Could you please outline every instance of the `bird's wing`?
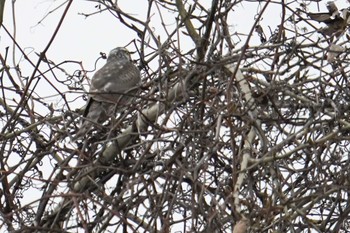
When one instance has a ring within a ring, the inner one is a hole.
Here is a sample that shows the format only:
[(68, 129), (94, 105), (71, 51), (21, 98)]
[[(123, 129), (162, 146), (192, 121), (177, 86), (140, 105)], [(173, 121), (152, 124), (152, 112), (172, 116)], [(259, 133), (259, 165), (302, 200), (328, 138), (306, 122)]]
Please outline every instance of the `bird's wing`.
[(76, 141), (77, 139), (81, 138), (93, 129), (93, 126), (97, 126), (107, 120), (109, 116), (113, 114), (115, 105), (107, 102), (101, 102), (97, 101), (90, 97), (84, 111), (83, 118), (84, 116), (81, 126), (80, 126), (78, 131), (74, 137), (73, 136), (72, 141)]
[(122, 93), (133, 87), (138, 84), (139, 84), (140, 80), (140, 71), (131, 63), (127, 63), (123, 65), (107, 64), (96, 72), (92, 79), (91, 84), (90, 90), (92, 90), (103, 93), (110, 92)]
[(97, 110), (96, 112), (96, 107), (94, 107), (95, 104), (93, 103), (97, 101), (95, 101), (90, 97), (86, 105), (83, 115), (82, 123), (81, 124), (78, 131), (77, 131), (75, 135), (72, 139), (73, 142), (87, 134), (93, 127), (93, 122), (97, 122), (97, 121), (99, 117), (95, 118), (97, 119), (92, 119), (96, 116)]
[(141, 80), (140, 75), (140, 71), (131, 62), (122, 65), (114, 64), (107, 64), (98, 71), (95, 74), (92, 79), (90, 89), (90, 96), (98, 101), (104, 102), (117, 103), (118, 101), (118, 96), (129, 91), (134, 90), (139, 86)]
[(91, 106), (94, 100), (92, 99), (94, 98), (89, 97), (89, 98), (83, 113), (83, 117), (86, 117), (88, 115), (90, 106)]
[(330, 23), (334, 21), (334, 19), (332, 19), (330, 14), (328, 13), (307, 13), (309, 17), (313, 20), (317, 21), (318, 22), (322, 22), (328, 24), (326, 23)]

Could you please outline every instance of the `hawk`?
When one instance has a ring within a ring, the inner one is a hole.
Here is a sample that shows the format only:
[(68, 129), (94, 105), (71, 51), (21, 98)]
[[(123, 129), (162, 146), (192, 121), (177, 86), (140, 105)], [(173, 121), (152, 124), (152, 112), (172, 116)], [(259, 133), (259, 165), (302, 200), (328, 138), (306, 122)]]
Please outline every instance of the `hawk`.
[(82, 137), (94, 128), (102, 123), (119, 111), (129, 103), (130, 103), (134, 96), (137, 92), (141, 81), (141, 77), (139, 69), (132, 63), (130, 54), (128, 50), (122, 47), (118, 47), (110, 51), (105, 65), (93, 75), (90, 86), (89, 99), (83, 115), (84, 120), (80, 128), (76, 134), (72, 139), (72, 142)]

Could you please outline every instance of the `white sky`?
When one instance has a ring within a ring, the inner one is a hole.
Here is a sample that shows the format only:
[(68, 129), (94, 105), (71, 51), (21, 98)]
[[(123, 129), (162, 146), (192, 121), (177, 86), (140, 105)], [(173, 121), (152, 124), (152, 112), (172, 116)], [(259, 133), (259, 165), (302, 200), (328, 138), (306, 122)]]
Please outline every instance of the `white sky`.
[[(137, 35), (132, 31), (120, 23), (112, 14), (104, 12), (93, 15), (87, 18), (79, 13), (90, 13), (95, 12), (97, 3), (84, 0), (75, 0), (70, 8), (62, 26), (53, 43), (47, 53), (48, 58), (58, 63), (67, 60), (82, 61), (85, 69), (89, 70), (93, 70), (95, 61), (99, 56), (100, 52), (108, 53), (112, 48), (125, 45), (134, 39), (138, 39)], [(33, 52), (39, 53), (44, 50), (54, 31), (66, 6), (65, 5), (51, 14), (47, 14), (66, 1), (64, 0), (17, 0), (15, 3), (15, 17), (12, 14), (12, 1), (6, 1), (5, 6), (4, 25), (13, 34), (13, 18), (16, 19), (17, 39), (19, 44), (33, 60), (35, 62), (39, 59)], [(254, 16), (257, 12), (256, 3), (246, 3), (236, 10), (231, 22), (233, 30), (245, 33), (249, 32), (254, 21)], [(141, 0), (133, 1), (127, 0), (119, 0), (118, 4), (123, 11), (132, 13), (132, 15), (144, 21), (147, 7), (147, 0)], [(267, 25), (273, 30), (279, 21), (279, 6), (269, 6), (263, 17), (262, 26), (265, 26), (265, 33), (269, 36)], [(6, 34), (2, 28), (0, 31), (0, 52), (4, 55), (4, 48), (9, 46), (12, 49), (12, 41)], [(156, 35), (160, 35), (161, 40), (163, 43), (166, 37), (159, 23), (158, 15), (152, 15), (152, 25)], [(164, 12), (168, 27), (172, 29), (175, 25), (173, 24), (175, 15)], [(336, 1), (337, 5), (341, 8), (346, 6), (345, 1)], [(319, 4), (321, 11), (326, 11), (325, 2)], [(17, 52), (16, 59), (16, 64), (22, 57)], [(316, 3), (309, 7), (317, 10), (317, 5)], [(254, 34), (253, 41), (259, 39)], [(103, 65), (103, 61), (98, 65)], [(192, 46), (191, 41), (189, 45)]]
[[(87, 17), (78, 14), (80, 13), (91, 13), (95, 11), (97, 3), (89, 2), (81, 0), (75, 0), (72, 4), (56, 38), (53, 43), (48, 52), (48, 57), (56, 61), (62, 61), (68, 59), (82, 61), (88, 66), (92, 66), (101, 51), (108, 53), (111, 49), (117, 46), (125, 45), (137, 36), (129, 30), (126, 30), (111, 14), (104, 12)], [(51, 14), (48, 14), (64, 1), (40, 0), (22, 1), (15, 2), (15, 10), (17, 30), (17, 40), (22, 47), (30, 51), (33, 47), (37, 53), (42, 51), (46, 46), (52, 35), (66, 6), (66, 5)], [(6, 6), (4, 24), (9, 30), (12, 25), (11, 5), (11, 1), (6, 1)], [(1, 36), (1, 47), (12, 45), (11, 41), (5, 36)], [(142, 4), (137, 5), (142, 7)], [(1, 35), (4, 34), (2, 30)]]
[[(90, 13), (95, 12), (97, 3), (84, 0), (74, 0), (72, 5), (57, 36), (47, 54), (48, 57), (57, 62), (69, 59), (72, 60), (83, 61), (85, 67), (93, 67), (95, 61), (101, 51), (108, 53), (113, 47), (125, 45), (133, 39), (137, 39), (137, 35), (120, 23), (114, 16), (109, 13), (103, 12), (86, 18), (78, 13)], [(22, 48), (28, 53), (34, 50), (38, 53), (45, 48), (55, 29), (65, 7), (65, 5), (58, 10), (51, 14), (47, 14), (52, 11), (58, 6), (62, 4), (66, 0), (17, 0), (15, 3), (15, 14), (17, 33), (17, 40)], [(256, 3), (245, 3), (235, 13), (232, 22), (233, 27), (238, 31), (247, 33), (250, 29), (254, 20), (254, 15), (257, 11), (256, 7)], [(133, 16), (144, 20), (147, 7), (147, 0), (119, 0), (118, 4), (123, 11), (132, 13)], [(270, 25), (273, 30), (273, 25), (279, 22), (279, 11), (277, 6), (273, 7), (269, 6), (267, 11), (263, 17), (263, 22), (265, 26)], [(12, 34), (13, 28), (12, 1), (6, 1), (5, 6), (4, 24)], [(12, 46), (12, 41), (5, 35), (3, 28), (0, 32), (0, 50), (3, 54), (5, 47)], [(166, 37), (158, 25), (153, 25), (157, 35), (163, 36), (163, 41)], [(336, 3), (340, 9), (347, 6), (346, 2), (337, 0)], [(320, 11), (326, 11), (326, 1), (319, 3)], [(172, 18), (176, 16), (172, 14), (165, 15), (168, 22), (173, 22)], [(309, 7), (317, 10), (317, 5), (316, 3)], [(154, 15), (152, 20), (157, 19), (157, 15)], [(17, 56), (16, 61), (21, 58)]]

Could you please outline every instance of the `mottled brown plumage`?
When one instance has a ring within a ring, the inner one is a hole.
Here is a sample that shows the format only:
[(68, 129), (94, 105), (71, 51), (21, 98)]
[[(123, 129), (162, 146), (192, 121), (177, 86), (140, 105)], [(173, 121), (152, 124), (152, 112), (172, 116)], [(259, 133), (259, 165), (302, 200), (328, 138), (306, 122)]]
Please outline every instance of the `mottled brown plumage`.
[(106, 64), (99, 70), (95, 73), (91, 81), (89, 95), (89, 99), (83, 115), (84, 116), (84, 120), (79, 130), (73, 138), (72, 142), (84, 136), (95, 127), (97, 127), (102, 123), (115, 114), (115, 112), (120, 112), (126, 105), (130, 103), (139, 88), (141, 77), (139, 69), (132, 63), (129, 52), (124, 48), (119, 47), (114, 49), (109, 53)]
[(327, 36), (333, 36), (331, 35), (339, 36), (346, 28), (348, 24), (349, 16), (349, 9), (343, 9), (339, 12), (337, 7), (334, 2), (328, 2), (327, 4), (327, 8), (329, 12), (317, 13), (307, 13), (307, 14), (310, 18), (311, 19), (321, 23), (324, 23), (328, 26), (320, 28), (318, 31), (323, 34)]

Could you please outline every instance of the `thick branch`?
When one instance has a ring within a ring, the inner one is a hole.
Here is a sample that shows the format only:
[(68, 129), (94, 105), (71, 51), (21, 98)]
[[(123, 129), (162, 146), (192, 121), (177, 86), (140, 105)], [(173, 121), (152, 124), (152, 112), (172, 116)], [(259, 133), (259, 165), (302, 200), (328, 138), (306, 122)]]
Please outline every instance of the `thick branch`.
[(3, 18), (4, 8), (5, 0), (0, 0), (0, 28), (2, 26)]

